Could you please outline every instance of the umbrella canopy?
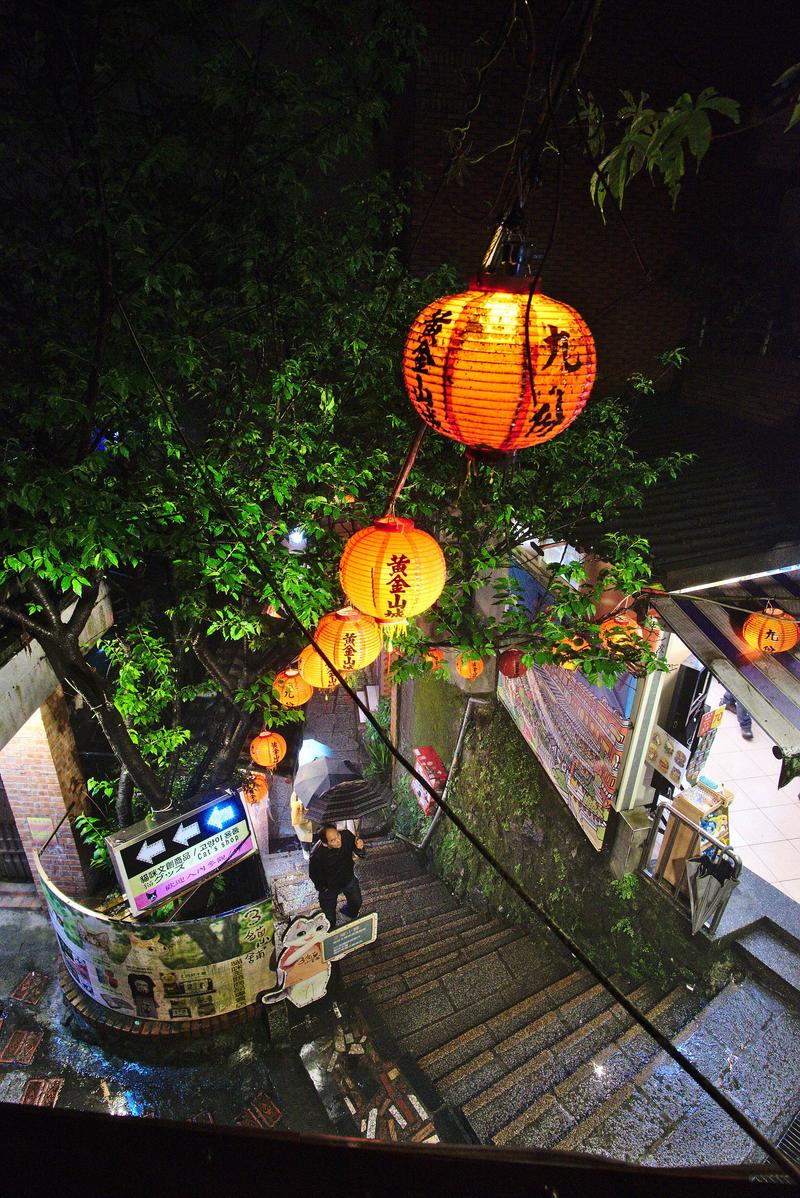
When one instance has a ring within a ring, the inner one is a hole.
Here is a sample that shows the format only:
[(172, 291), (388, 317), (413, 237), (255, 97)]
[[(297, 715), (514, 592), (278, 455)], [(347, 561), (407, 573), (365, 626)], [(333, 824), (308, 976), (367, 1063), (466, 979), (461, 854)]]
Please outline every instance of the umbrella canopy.
[(316, 797), (307, 807), (308, 817), (315, 823), (333, 823), (349, 820), (356, 820), (387, 806), (392, 799), (388, 790), (378, 784), (369, 782), (360, 777), (342, 782)]
[(320, 757), (300, 766), (295, 773), (294, 782), (295, 793), (306, 808), (318, 796), (323, 794), (338, 783), (360, 777), (359, 768), (348, 761), (326, 757)]
[(302, 766), (318, 758), (334, 756), (334, 750), (327, 745), (313, 738), (307, 738), (303, 740), (297, 755), (297, 767)]

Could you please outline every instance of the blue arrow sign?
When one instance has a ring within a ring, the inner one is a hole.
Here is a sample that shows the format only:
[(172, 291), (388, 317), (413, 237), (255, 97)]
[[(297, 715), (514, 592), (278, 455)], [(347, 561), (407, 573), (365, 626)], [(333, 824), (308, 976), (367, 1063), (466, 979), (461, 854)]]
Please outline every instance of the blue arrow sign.
[(207, 818), (207, 825), (220, 830), (235, 820), (236, 816), (235, 808), (231, 805), (215, 806), (209, 814)]

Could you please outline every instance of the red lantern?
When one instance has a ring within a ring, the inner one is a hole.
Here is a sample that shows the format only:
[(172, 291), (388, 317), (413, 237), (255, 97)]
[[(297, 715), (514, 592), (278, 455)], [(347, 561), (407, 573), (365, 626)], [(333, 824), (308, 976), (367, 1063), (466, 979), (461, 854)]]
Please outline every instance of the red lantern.
[(354, 607), (376, 619), (379, 624), (397, 625), (426, 610), (439, 598), (444, 586), (446, 575), (444, 556), (437, 542), (430, 535), (415, 527), (412, 520), (386, 515), (356, 533), (346, 542), (340, 563), (340, 579), (343, 590)]
[(300, 676), (299, 670), (293, 667), (287, 667), (276, 675), (273, 685), (273, 691), (279, 703), (288, 708), (296, 708), (301, 706), (309, 700), (313, 693), (313, 687)]
[(258, 734), (250, 744), (250, 754), (253, 762), (270, 770), (274, 770), (286, 754), (287, 746), (285, 739), (279, 734), (268, 729)]
[(523, 661), (523, 655), (521, 651), (517, 649), (508, 649), (501, 653), (498, 658), (498, 668), (501, 674), (508, 678), (515, 678), (524, 674), (527, 669)]
[(263, 774), (257, 773), (253, 773), (248, 776), (243, 785), (243, 789), (245, 800), (251, 805), (258, 805), (267, 796), (269, 788), (269, 783), (267, 779)]
[(468, 659), (463, 655), (459, 655), (456, 659), (455, 664), (455, 668), (459, 675), (470, 681), (474, 680), (484, 671), (484, 663), (482, 659)]
[(768, 604), (764, 612), (751, 614), (744, 622), (742, 635), (747, 644), (765, 654), (775, 654), (790, 651), (795, 647), (800, 639), (800, 623), (775, 605)]
[[(474, 280), (467, 292), (439, 299), (422, 311), (413, 324), (403, 354), (404, 380), (412, 403), (423, 420), (441, 434), (466, 445), (473, 455), (493, 457), (542, 443), (560, 434), (577, 418), (587, 401), (597, 372), (594, 339), (582, 318), (572, 307), (537, 292), (531, 299), (527, 280), (496, 276)], [(526, 317), (529, 334), (526, 342)]]

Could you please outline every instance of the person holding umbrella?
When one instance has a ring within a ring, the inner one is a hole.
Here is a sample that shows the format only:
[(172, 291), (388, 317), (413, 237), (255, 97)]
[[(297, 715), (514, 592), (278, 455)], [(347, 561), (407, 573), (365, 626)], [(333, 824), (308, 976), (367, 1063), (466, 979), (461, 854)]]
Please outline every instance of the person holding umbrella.
[(343, 914), (352, 919), (358, 915), (362, 902), (360, 885), (354, 871), (353, 856), (365, 857), (364, 842), (347, 830), (338, 830), (334, 824), (326, 823), (322, 827), (319, 839), (311, 853), (309, 864), (309, 877), (319, 893), (319, 905), (329, 922), (331, 930), (336, 926), (337, 902), (339, 894), (344, 894), (346, 904), (342, 909)]

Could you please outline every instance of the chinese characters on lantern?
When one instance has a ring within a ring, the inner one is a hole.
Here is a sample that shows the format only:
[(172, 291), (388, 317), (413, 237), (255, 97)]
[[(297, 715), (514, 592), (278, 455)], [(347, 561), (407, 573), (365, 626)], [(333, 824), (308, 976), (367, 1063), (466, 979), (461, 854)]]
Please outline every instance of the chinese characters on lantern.
[[(533, 408), (528, 428), (528, 433), (547, 433), (561, 425), (564, 420), (564, 388), (553, 384), (547, 393), (548, 397), (554, 397), (552, 401), (548, 398)], [(574, 361), (569, 361), (570, 343), (570, 334), (568, 330), (560, 329), (557, 325), (549, 324), (550, 334), (542, 342), (549, 350), (549, 355), (540, 368), (541, 376), (556, 363), (556, 359), (560, 356), (564, 371), (571, 373), (579, 369), (581, 365), (581, 359), (577, 355)]]
[(356, 636), (354, 632), (350, 631), (345, 631), (343, 638), (343, 648), (342, 659), (344, 671), (350, 671), (355, 670), (357, 664), (356, 647)]
[(390, 619), (403, 619), (407, 601), (403, 594), (412, 586), (406, 577), (410, 561), (409, 557), (403, 553), (391, 555), (387, 563), (389, 576), (388, 587), (391, 597), (386, 607), (386, 617)]
[(412, 359), (416, 382), (416, 399), (424, 411), (424, 419), (435, 428), (440, 428), (440, 422), (435, 413), (431, 392), (429, 388), (424, 387), (423, 378), (435, 364), (431, 348), (437, 344), (437, 339), (445, 324), (451, 323), (451, 312), (438, 309), (422, 324), (420, 340), (412, 352)]

